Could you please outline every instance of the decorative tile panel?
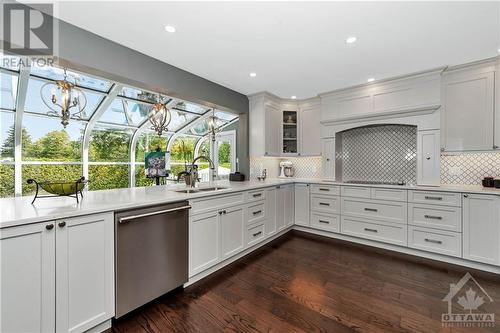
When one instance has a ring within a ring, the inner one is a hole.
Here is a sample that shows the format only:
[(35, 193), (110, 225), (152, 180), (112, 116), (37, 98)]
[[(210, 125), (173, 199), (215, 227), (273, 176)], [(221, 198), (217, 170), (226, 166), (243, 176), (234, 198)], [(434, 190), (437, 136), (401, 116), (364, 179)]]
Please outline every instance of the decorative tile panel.
[(441, 184), (453, 184), (476, 185), (481, 184), (481, 180), (486, 176), (500, 178), (500, 152), (487, 152), (483, 153), (441, 154)]
[(342, 176), (342, 181), (404, 182), (408, 184), (416, 184), (417, 130), (416, 126), (400, 125), (377, 125), (356, 128), (344, 131), (336, 136), (337, 148), (336, 164), (339, 169), (338, 174)]
[(288, 157), (284, 158), (270, 157), (258, 157), (260, 158), (250, 157), (250, 179), (254, 180), (260, 175), (262, 169), (266, 169), (268, 178), (275, 178), (279, 176), (280, 169), (279, 168), (279, 162), (285, 160), (293, 162), (295, 173), (295, 178), (320, 178), (322, 170), (321, 171), (322, 161), (321, 157)]

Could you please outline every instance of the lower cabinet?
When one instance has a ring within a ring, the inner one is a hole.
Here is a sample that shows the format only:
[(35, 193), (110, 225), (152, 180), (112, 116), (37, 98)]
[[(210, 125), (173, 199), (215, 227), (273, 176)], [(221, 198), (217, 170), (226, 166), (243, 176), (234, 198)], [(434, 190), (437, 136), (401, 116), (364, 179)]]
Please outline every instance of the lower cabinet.
[(295, 224), (303, 226), (310, 226), (309, 215), (310, 206), (309, 203), (309, 184), (295, 184), (295, 190), (294, 197), (295, 205), (294, 203)]
[(500, 265), (500, 196), (490, 195), (463, 194), (463, 258), (488, 264)]
[(2, 267), (1, 274), (1, 321), (0, 332), (83, 332), (100, 324), (114, 316), (114, 225), (112, 213), (106, 213), (3, 229), (1, 233), (0, 243)]
[(225, 259), (234, 255), (243, 250), (245, 245), (244, 236), (245, 238), (245, 213), (243, 205), (238, 207), (229, 208), (223, 210), (220, 215), (221, 241), (221, 259)]
[(192, 276), (218, 263), (221, 257), (220, 252), (221, 236), (219, 219), (221, 210), (217, 210), (197, 215), (190, 218), (189, 233), (189, 276)]
[(286, 185), (281, 188), (284, 192), (284, 210), (285, 224), (287, 227), (293, 225), (295, 221), (295, 199), (294, 201), (295, 194), (295, 189), (294, 184), (289, 184), (291, 185)]
[(277, 230), (276, 198), (277, 188), (267, 188), (266, 191), (266, 207), (267, 217), (265, 221), (265, 232), (266, 236), (273, 235)]
[(278, 232), (285, 229), (286, 228), (285, 207), (285, 190), (284, 186), (277, 186), (276, 189), (276, 224), (277, 230)]

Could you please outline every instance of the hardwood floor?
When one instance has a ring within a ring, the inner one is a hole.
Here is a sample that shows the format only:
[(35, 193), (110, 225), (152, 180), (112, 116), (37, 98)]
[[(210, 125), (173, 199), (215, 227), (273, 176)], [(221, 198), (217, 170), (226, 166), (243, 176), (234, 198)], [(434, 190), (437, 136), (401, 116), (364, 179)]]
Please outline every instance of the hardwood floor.
[[(494, 275), (436, 262), (322, 237), (295, 231), (287, 234), (187, 289), (174, 291), (114, 322), (113, 332), (333, 332), (337, 333), (348, 332), (500, 332), (500, 278)], [(457, 283), (468, 270), (495, 302), (486, 301), (480, 308), (481, 312), (495, 313), (496, 327), (476, 328), (443, 328), (441, 322), (441, 314), (447, 312), (447, 303), (442, 301), (448, 292), (451, 283)]]

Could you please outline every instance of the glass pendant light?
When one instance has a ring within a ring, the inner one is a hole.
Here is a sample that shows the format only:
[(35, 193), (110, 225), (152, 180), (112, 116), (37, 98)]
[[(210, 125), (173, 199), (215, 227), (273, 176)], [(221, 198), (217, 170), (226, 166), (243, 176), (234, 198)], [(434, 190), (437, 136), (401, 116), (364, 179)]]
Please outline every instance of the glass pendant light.
[(212, 141), (215, 141), (216, 139), (216, 135), (220, 130), (218, 124), (220, 121), (220, 119), (219, 118), (215, 116), (215, 109), (212, 110), (213, 113), (207, 118), (208, 130), (210, 134)]
[(158, 93), (157, 103), (154, 104), (148, 114), (148, 118), (152, 125), (152, 129), (160, 136), (161, 136), (163, 132), (168, 130), (168, 126), (171, 120), (171, 115), (170, 111), (165, 104), (161, 103), (161, 97)]
[(63, 80), (58, 80), (48, 82), (43, 85), (40, 90), (41, 98), (44, 103), (50, 110), (47, 114), (61, 117), (61, 123), (65, 129), (69, 122), (69, 118), (76, 118), (80, 119), (84, 116), (84, 112), (87, 102), (84, 92), (73, 83), (68, 81), (66, 69), (64, 69), (64, 76)]

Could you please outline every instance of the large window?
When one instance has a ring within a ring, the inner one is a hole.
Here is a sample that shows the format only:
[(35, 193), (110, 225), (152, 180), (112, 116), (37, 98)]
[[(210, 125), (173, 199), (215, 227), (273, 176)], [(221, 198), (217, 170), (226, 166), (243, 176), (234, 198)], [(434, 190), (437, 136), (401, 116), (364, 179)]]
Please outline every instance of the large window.
[[(38, 181), (64, 181), (75, 180), (83, 175), (90, 180), (88, 190), (95, 190), (154, 185), (154, 181), (145, 177), (144, 168), (144, 153), (158, 149), (171, 151), (171, 179), (175, 178), (196, 155), (202, 153), (214, 157), (215, 152), (209, 152), (207, 117), (213, 112), (212, 108), (162, 95), (67, 69), (68, 78), (84, 92), (87, 102), (84, 112), (71, 118), (68, 125), (64, 128), (58, 113), (50, 110), (42, 100), (41, 89), (43, 85), (64, 78), (64, 69), (52, 67), (21, 67), (0, 68), (0, 197), (31, 194), (35, 187), (26, 183), (27, 179), (32, 178)], [(159, 98), (171, 111), (172, 118), (167, 131), (160, 137), (152, 130), (148, 118), (149, 109)], [(221, 128), (237, 121), (238, 117), (233, 114), (216, 110), (216, 115), (220, 120), (217, 125)], [(208, 168), (208, 162), (201, 160), (198, 164), (201, 170)], [(50, 90), (44, 90), (43, 94), (50, 94)], [(195, 152), (196, 146), (202, 148)]]

